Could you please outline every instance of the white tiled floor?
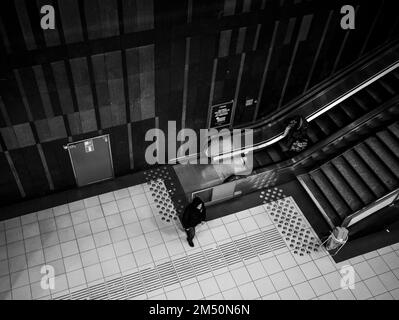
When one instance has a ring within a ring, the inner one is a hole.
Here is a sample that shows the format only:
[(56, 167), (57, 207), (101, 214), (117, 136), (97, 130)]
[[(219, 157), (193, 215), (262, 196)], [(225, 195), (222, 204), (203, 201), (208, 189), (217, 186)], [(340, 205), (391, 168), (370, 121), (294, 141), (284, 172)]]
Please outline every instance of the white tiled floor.
[[(0, 223), (0, 299), (51, 299), (65, 296), (108, 281), (114, 281), (144, 270), (153, 270), (162, 264), (169, 263), (172, 269), (179, 267), (174, 263), (181, 257), (192, 257), (198, 254), (206, 254), (218, 246), (231, 243), (274, 228), (271, 217), (263, 205), (208, 222), (198, 228), (194, 249), (188, 246), (179, 225), (163, 222), (157, 211), (147, 185), (143, 184), (78, 201), (6, 221)], [(303, 257), (293, 254), (287, 247), (263, 254), (254, 254), (246, 259), (215, 268), (211, 268), (209, 272), (189, 275), (168, 285), (164, 284), (156, 288), (148, 288), (133, 298), (143, 299), (299, 299), (399, 299), (399, 245), (397, 244), (336, 264), (326, 252), (313, 253)], [(351, 264), (356, 272), (354, 290), (343, 290), (340, 286), (341, 278), (340, 267)], [(55, 268), (55, 289), (41, 289), (41, 267), (46, 264)]]

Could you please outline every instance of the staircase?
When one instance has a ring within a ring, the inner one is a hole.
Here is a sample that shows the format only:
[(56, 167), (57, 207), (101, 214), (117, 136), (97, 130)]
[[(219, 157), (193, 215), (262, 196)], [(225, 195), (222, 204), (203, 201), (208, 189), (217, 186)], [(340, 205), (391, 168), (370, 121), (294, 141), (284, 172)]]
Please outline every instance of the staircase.
[[(311, 144), (315, 144), (319, 142), (372, 111), (378, 106), (382, 105), (398, 94), (399, 82), (399, 71), (395, 70), (371, 84), (322, 115), (309, 123), (307, 133)], [(254, 164), (255, 168), (262, 167), (288, 159), (283, 146), (280, 142), (254, 153)]]
[(395, 122), (385, 129), (378, 132), (337, 157), (306, 174), (300, 175), (298, 179), (320, 210), (331, 227), (341, 225), (345, 218), (399, 187), (399, 122)]

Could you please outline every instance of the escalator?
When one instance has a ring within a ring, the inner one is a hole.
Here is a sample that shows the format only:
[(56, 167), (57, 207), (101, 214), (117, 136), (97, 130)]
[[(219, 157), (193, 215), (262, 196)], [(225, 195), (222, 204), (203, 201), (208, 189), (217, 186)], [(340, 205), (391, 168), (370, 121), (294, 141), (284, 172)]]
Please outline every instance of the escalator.
[[(307, 134), (310, 142), (310, 146), (314, 145), (330, 136), (373, 110), (377, 107), (385, 103), (397, 94), (397, 88), (399, 88), (399, 71), (394, 70), (349, 98), (337, 105), (333, 108), (310, 122), (308, 127)], [(284, 139), (271, 146), (258, 151), (254, 152), (253, 156), (254, 160), (254, 169), (270, 165), (289, 159), (292, 155), (285, 152), (287, 150)]]
[(338, 156), (306, 174), (300, 175), (298, 178), (310, 195), (318, 205), (330, 226), (337, 226), (342, 225), (346, 218), (396, 189), (399, 187), (399, 122), (395, 122), (384, 129), (379, 131)]

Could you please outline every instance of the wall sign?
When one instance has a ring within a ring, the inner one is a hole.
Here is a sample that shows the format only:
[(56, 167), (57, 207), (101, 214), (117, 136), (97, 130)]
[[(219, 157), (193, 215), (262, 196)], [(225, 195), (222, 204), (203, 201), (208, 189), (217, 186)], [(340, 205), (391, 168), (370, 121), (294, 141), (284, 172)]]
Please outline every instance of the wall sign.
[(211, 107), (211, 113), (210, 128), (215, 128), (227, 126), (231, 125), (232, 117), (233, 101), (231, 101), (226, 103), (215, 105)]
[(94, 147), (93, 140), (88, 140), (84, 142), (85, 152), (87, 153), (92, 152), (94, 151)]

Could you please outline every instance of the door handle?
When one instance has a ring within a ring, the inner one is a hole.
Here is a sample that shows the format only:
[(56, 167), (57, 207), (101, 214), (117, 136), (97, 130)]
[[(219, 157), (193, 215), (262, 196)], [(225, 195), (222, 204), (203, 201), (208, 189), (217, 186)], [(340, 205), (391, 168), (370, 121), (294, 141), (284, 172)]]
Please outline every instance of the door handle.
[(74, 145), (63, 145), (63, 149), (66, 150), (72, 149), (77, 147)]

